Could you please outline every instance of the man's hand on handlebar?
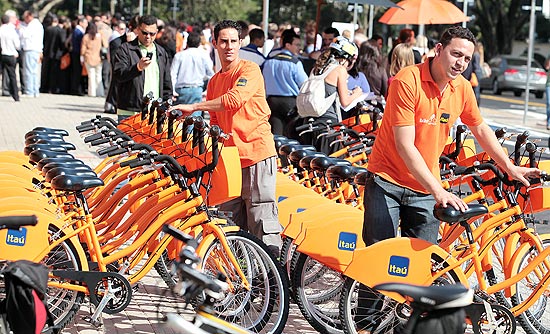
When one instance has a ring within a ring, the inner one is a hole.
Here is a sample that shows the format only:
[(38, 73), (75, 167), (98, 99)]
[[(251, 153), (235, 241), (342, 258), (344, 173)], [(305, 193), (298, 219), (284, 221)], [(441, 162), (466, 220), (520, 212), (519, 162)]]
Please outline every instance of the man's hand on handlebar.
[(180, 120), (185, 117), (190, 115), (195, 111), (194, 104), (178, 104), (180, 105), (176, 105), (169, 108), (167, 112), (169, 113), (170, 112), (173, 110), (178, 110), (182, 112), (182, 115), (177, 118), (177, 120)]
[(509, 177), (519, 181), (526, 186), (530, 185), (528, 178), (536, 178), (540, 177), (541, 170), (537, 168), (529, 168), (520, 166), (512, 165), (506, 171)]

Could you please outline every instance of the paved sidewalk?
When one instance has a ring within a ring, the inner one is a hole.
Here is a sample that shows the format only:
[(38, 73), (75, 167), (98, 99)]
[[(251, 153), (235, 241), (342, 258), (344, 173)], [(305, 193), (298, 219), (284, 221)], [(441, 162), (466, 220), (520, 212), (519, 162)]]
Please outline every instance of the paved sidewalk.
[[(11, 150), (22, 151), (24, 144), (24, 137), (25, 133), (37, 126), (44, 126), (64, 129), (70, 132), (68, 140), (76, 145), (77, 149), (74, 153), (76, 157), (85, 161), (93, 166), (99, 161), (99, 157), (83, 143), (74, 127), (82, 121), (89, 120), (97, 115), (108, 116), (102, 113), (104, 99), (96, 98), (60, 95), (43, 94), (36, 98), (24, 97), (17, 103), (8, 97), (0, 97), (0, 150)], [(127, 333), (131, 332), (140, 333), (172, 333), (159, 325), (157, 314), (157, 305), (165, 310), (174, 307), (178, 301), (170, 297), (164, 297), (167, 287), (156, 272), (152, 272), (139, 283), (131, 303), (125, 311), (114, 315), (103, 315), (103, 328), (97, 329), (82, 320), (82, 317), (89, 314), (89, 309), (84, 305), (77, 316), (76, 323), (66, 328), (65, 333)], [(503, 125), (508, 124), (517, 127), (522, 125), (523, 112), (481, 109), (488, 122)], [(286, 333), (316, 333), (304, 319), (294, 304), (291, 309), (291, 314), (285, 330)], [(526, 128), (541, 136), (549, 136), (544, 124), (545, 116), (529, 112)]]

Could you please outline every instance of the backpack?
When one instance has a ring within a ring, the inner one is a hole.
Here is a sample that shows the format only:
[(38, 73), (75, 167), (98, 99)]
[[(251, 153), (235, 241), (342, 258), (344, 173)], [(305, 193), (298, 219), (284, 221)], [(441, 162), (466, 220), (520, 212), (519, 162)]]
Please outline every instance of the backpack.
[(319, 117), (323, 115), (334, 102), (337, 96), (336, 92), (327, 97), (326, 98), (325, 83), (325, 78), (337, 65), (331, 65), (320, 75), (314, 75), (312, 72), (309, 77), (302, 85), (296, 100), (296, 104), (298, 113), (302, 118), (311, 117)]
[[(6, 314), (8, 323), (13, 334), (40, 334), (46, 323), (53, 327), (53, 318), (46, 306), (47, 287), (48, 277), (48, 268), (44, 265), (24, 260), (18, 260), (10, 263), (2, 272), (4, 277), (6, 292), (6, 297), (1, 304), (2, 312)], [(58, 331), (53, 330), (54, 334)]]

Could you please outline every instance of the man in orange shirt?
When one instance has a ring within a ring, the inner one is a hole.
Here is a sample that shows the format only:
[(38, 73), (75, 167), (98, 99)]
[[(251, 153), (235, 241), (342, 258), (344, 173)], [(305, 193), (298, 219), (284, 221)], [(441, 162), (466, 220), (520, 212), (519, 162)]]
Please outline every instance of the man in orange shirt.
[(183, 111), (184, 116), (199, 110), (208, 110), (224, 132), (230, 134), (227, 144), (238, 147), (242, 169), (242, 186), (241, 197), (221, 205), (220, 210), (233, 212), (233, 219), (240, 226), (263, 240), (277, 256), (281, 245), (280, 233), (282, 228), (278, 220), (278, 213), (275, 197), (276, 167), (276, 151), (270, 125), (268, 121), (271, 113), (266, 100), (263, 77), (259, 68), (255, 63), (239, 58), (241, 26), (235, 21), (225, 20), (218, 23), (214, 29), (214, 38), (212, 42), (220, 57), (222, 67), (220, 72), (216, 73), (208, 82), (206, 101), (190, 104), (181, 104), (171, 108)]
[(399, 222), (401, 218), (401, 235), (421, 238), (436, 243), (439, 223), (431, 214), (435, 203), (445, 206), (450, 205), (459, 210), (467, 210), (467, 205), (457, 196), (443, 188), (440, 180), (438, 159), (442, 152), (452, 126), (458, 117), (468, 126), (482, 147), (510, 177), (528, 185), (527, 177), (536, 176), (541, 172), (537, 169), (515, 166), (504, 153), (493, 132), (482, 118), (469, 82), (460, 75), (467, 67), (472, 57), (476, 40), (468, 29), (454, 26), (446, 30), (435, 48), (435, 56), (424, 63), (406, 68), (396, 75), (389, 92), (382, 125), (371, 155), (368, 168), (372, 174), (365, 187), (365, 215), (363, 237), (367, 245), (396, 236)]
[[(440, 178), (438, 161), (455, 120), (459, 117), (468, 126), (482, 147), (509, 176), (528, 185), (527, 177), (540, 175), (539, 169), (515, 166), (507, 157), (489, 126), (482, 120), (470, 82), (460, 75), (467, 67), (472, 57), (476, 41), (474, 36), (468, 29), (456, 26), (446, 30), (435, 48), (435, 56), (420, 64), (402, 69), (395, 77), (390, 87), (382, 124), (369, 159), (368, 169), (370, 173), (365, 186), (363, 239), (367, 246), (396, 236), (400, 225), (402, 236), (422, 238), (433, 243), (437, 242), (439, 223), (432, 213), (436, 203), (445, 207), (450, 206), (462, 211), (467, 210), (467, 204), (457, 196), (443, 188)], [(358, 293), (359, 307), (354, 319), (359, 334), (370, 333), (381, 325), (379, 313), (385, 311), (382, 307), (383, 300), (369, 289), (360, 289)]]

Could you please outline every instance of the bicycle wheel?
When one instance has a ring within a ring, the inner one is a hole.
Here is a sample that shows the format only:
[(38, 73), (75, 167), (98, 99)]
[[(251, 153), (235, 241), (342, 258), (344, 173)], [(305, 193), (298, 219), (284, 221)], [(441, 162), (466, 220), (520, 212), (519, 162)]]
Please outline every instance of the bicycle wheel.
[(340, 302), (340, 319), (342, 327), (344, 333), (351, 334), (357, 334), (364, 331), (369, 331), (374, 334), (393, 333), (395, 329), (406, 322), (410, 314), (410, 310), (407, 304), (400, 304), (368, 287), (350, 278), (346, 278), (342, 291)]
[[(48, 292), (47, 306), (54, 318), (54, 327), (61, 329), (71, 323), (79, 310), (84, 298), (83, 293), (67, 289), (48, 287), (47, 294)], [(50, 251), (42, 262), (52, 270), (82, 270), (81, 260), (71, 240), (67, 239)], [(51, 224), (48, 229), (51, 241), (63, 237), (64, 233)], [(56, 277), (55, 277), (49, 279), (60, 282), (64, 280)], [(51, 329), (46, 326), (43, 332), (51, 332)]]
[(217, 301), (215, 308), (218, 317), (237, 324), (255, 333), (281, 333), (288, 317), (289, 308), (288, 279), (265, 244), (249, 233), (244, 231), (226, 232), (226, 239), (230, 249), (240, 266), (247, 279), (251, 284), (251, 289), (247, 290), (242, 284), (241, 280), (231, 263), (225, 250), (217, 239), (207, 246), (203, 259), (202, 267), (205, 272), (215, 277), (221, 269), (227, 275), (232, 286), (223, 298)]
[[(527, 334), (550, 334), (550, 296), (546, 291), (538, 299), (535, 303), (524, 312), (516, 317), (517, 320)], [(511, 298), (512, 304), (515, 306), (520, 304), (526, 300), (534, 291), (544, 275), (550, 270), (541, 263), (523, 279), (516, 284), (516, 292)], [(518, 272), (524, 269), (539, 253), (535, 247), (531, 247), (522, 257), (518, 268)], [(544, 248), (550, 247), (550, 240), (546, 239), (541, 241)], [(548, 291), (548, 285), (544, 288)], [(550, 262), (550, 257), (546, 259)]]
[(292, 280), (294, 289), (294, 297), (299, 308), (306, 320), (310, 323), (313, 328), (322, 333), (342, 333), (341, 325), (338, 316), (339, 315), (338, 308), (340, 295), (344, 282), (344, 280), (341, 274), (327, 267), (305, 254), (295, 253), (299, 257), (294, 264)]

